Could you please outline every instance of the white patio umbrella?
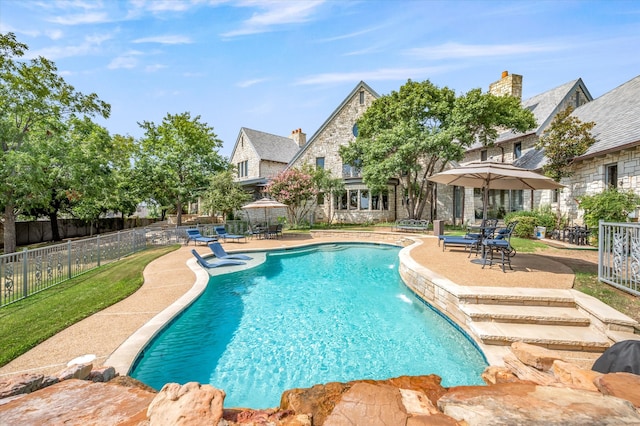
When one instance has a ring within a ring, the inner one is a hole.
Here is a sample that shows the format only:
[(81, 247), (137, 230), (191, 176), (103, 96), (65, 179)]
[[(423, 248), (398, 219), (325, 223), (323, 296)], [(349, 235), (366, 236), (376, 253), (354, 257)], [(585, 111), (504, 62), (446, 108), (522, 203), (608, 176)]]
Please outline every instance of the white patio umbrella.
[(252, 202), (241, 207), (241, 208), (246, 210), (251, 209), (264, 209), (265, 219), (265, 224), (267, 221), (267, 210), (273, 208), (285, 208), (288, 206), (284, 204), (271, 199), (267, 197), (263, 197), (262, 199)]
[(517, 167), (510, 164), (482, 161), (484, 162), (474, 162), (432, 175), (428, 180), (442, 184), (478, 188), (483, 188), (483, 219), (487, 218), (488, 195), (490, 189), (512, 190), (527, 189), (532, 190), (557, 189), (565, 187), (550, 178), (535, 172)]

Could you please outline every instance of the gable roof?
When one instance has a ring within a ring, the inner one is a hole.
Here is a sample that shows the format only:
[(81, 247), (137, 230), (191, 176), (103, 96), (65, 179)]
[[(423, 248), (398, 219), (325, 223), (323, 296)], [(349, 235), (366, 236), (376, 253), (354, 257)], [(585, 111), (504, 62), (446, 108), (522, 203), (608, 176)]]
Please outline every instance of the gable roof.
[[(565, 102), (576, 89), (581, 88), (588, 101), (592, 101), (592, 97), (581, 78), (569, 82), (522, 101), (522, 107), (531, 111), (536, 119), (537, 127), (525, 133), (518, 133), (508, 130), (500, 133), (494, 142), (496, 145), (510, 140), (534, 133), (540, 135), (550, 123), (555, 115), (559, 112)], [(470, 151), (485, 148), (480, 142), (476, 142), (469, 150)]]
[(592, 134), (597, 141), (578, 159), (583, 159), (611, 152), (618, 151), (624, 148), (640, 144), (640, 75), (606, 93), (595, 100), (576, 109), (572, 114), (583, 122), (594, 121), (596, 124), (592, 130)]
[(284, 163), (288, 163), (291, 159), (300, 149), (297, 143), (291, 138), (271, 134), (243, 127), (242, 127), (230, 158), (233, 158), (237, 147), (243, 133), (256, 152), (260, 160), (264, 160)]
[(298, 151), (296, 155), (292, 158), (287, 168), (290, 168), (293, 163), (304, 154), (304, 153), (315, 141), (315, 140), (322, 132), (334, 119), (350, 100), (352, 98), (363, 89), (369, 92), (374, 98), (378, 98), (381, 96), (368, 85), (364, 81), (360, 81), (350, 93), (345, 98), (341, 103), (310, 138), (304, 147)]

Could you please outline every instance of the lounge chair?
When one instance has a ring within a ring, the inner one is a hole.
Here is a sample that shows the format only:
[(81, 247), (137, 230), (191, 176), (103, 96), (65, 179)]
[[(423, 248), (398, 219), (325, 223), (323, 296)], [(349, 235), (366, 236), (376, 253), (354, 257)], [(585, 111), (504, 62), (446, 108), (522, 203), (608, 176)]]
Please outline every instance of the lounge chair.
[(224, 249), (219, 242), (213, 242), (208, 245), (211, 250), (217, 259), (232, 259), (251, 260), (252, 257), (242, 254), (228, 254)]
[(194, 228), (192, 229), (188, 229), (186, 230), (187, 236), (187, 245), (188, 245), (190, 241), (194, 241), (194, 245), (195, 245), (199, 242), (201, 242), (207, 244), (211, 242), (217, 241), (217, 237), (206, 237), (202, 236), (199, 230)]
[(244, 235), (236, 235), (227, 233), (227, 232), (224, 226), (217, 226), (213, 228), (218, 237), (222, 238), (225, 243), (227, 239), (229, 239), (234, 241), (238, 241), (243, 238), (246, 242), (246, 236)]
[(214, 262), (210, 262), (205, 259), (193, 248), (191, 251), (198, 261), (200, 265), (206, 268), (214, 268), (222, 266), (237, 265), (242, 265), (247, 264), (239, 260), (229, 259), (221, 259)]
[[(508, 265), (511, 270), (513, 270), (511, 263), (511, 257), (516, 256), (516, 250), (511, 246), (510, 241), (512, 233), (518, 222), (519, 221), (510, 222), (507, 227), (497, 232), (496, 237), (492, 239), (485, 239), (482, 243), (484, 248), (487, 252), (485, 256), (482, 268), (484, 268), (488, 263), (491, 267), (495, 261), (495, 263), (501, 263), (503, 272), (506, 272), (505, 265)], [(494, 260), (494, 252), (499, 252), (501, 256), (499, 260)]]

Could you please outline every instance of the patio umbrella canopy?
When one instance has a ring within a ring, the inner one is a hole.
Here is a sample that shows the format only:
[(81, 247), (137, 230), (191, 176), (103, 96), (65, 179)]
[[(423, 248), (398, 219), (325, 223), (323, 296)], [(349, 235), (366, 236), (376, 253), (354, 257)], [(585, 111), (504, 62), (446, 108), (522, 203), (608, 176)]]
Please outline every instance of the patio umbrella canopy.
[(489, 189), (508, 190), (522, 190), (527, 189), (532, 190), (555, 189), (563, 188), (564, 186), (545, 176), (535, 172), (517, 167), (510, 164), (483, 161), (485, 162), (474, 162), (433, 175), (427, 179), (442, 184), (478, 188), (483, 188), (483, 218), (486, 220), (488, 200)]
[(274, 208), (285, 208), (288, 206), (286, 205), (266, 197), (262, 198), (262, 199), (252, 202), (241, 207), (243, 209), (264, 209), (265, 221), (267, 223), (267, 209)]

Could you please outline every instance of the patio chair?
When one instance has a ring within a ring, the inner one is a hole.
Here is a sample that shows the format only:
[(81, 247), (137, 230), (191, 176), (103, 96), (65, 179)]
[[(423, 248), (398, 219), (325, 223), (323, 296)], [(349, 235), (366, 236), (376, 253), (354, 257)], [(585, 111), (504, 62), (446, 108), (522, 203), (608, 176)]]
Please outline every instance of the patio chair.
[[(498, 231), (494, 238), (486, 239), (482, 242), (485, 253), (482, 269), (488, 264), (492, 266), (494, 262), (501, 262), (503, 272), (506, 272), (505, 265), (508, 265), (512, 271), (511, 258), (516, 255), (516, 250), (511, 246), (510, 241), (514, 229), (519, 221), (513, 221), (505, 228)], [(500, 252), (500, 260), (494, 260), (494, 252)]]
[(218, 237), (222, 238), (225, 243), (227, 239), (229, 239), (233, 241), (239, 241), (240, 239), (244, 239), (246, 243), (246, 236), (244, 235), (239, 235), (231, 234), (227, 233), (227, 232), (224, 226), (217, 226), (213, 228)]
[(242, 254), (228, 254), (219, 242), (213, 242), (208, 245), (211, 250), (217, 259), (230, 259), (251, 260), (252, 257)]
[(207, 268), (215, 268), (223, 266), (238, 265), (245, 265), (246, 263), (239, 260), (229, 259), (221, 259), (214, 262), (210, 262), (205, 259), (193, 248), (191, 251), (196, 258), (198, 262), (202, 267)]
[(194, 228), (192, 229), (186, 229), (187, 237), (186, 245), (188, 245), (190, 241), (194, 241), (194, 245), (197, 245), (198, 242), (201, 242), (207, 244), (211, 242), (217, 241), (217, 237), (206, 237), (202, 236), (199, 230)]
[(267, 230), (266, 233), (266, 237), (269, 238), (277, 238), (282, 237), (282, 224), (278, 224), (276, 225), (270, 225)]

